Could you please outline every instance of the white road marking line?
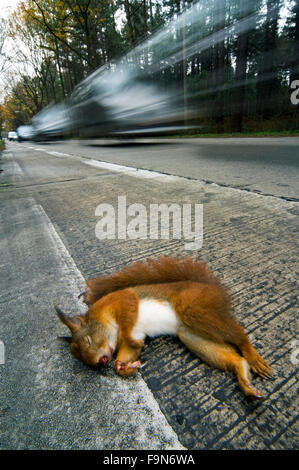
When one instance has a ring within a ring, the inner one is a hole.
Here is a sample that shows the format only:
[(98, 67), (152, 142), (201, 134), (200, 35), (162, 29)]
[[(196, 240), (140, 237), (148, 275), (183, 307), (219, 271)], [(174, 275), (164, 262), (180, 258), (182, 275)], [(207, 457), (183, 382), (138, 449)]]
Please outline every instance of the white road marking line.
[(181, 179), (181, 177), (174, 176), (150, 170), (139, 169), (135, 167), (126, 166), (92, 159), (81, 159), (86, 164), (94, 167), (98, 167), (102, 169), (106, 169), (120, 173), (125, 173), (125, 174), (139, 178), (149, 179), (156, 178), (161, 178), (164, 180), (173, 181), (177, 179), (177, 178)]
[(48, 154), (60, 157), (70, 157), (72, 156), (68, 154), (55, 151), (49, 151), (45, 152), (48, 153)]
[(102, 161), (97, 160), (89, 158), (84, 158), (77, 156), (59, 152), (54, 151), (50, 151), (46, 149), (37, 147), (30, 146), (26, 147), (36, 151), (41, 151), (53, 156), (62, 157), (66, 157), (74, 158), (84, 164), (94, 167), (108, 170), (119, 173), (123, 173), (127, 175), (139, 178), (146, 179), (163, 179), (163, 181), (172, 182), (178, 180), (185, 179), (184, 177), (169, 175), (159, 172), (151, 170), (139, 169), (135, 167), (128, 166)]
[[(65, 153), (54, 151), (50, 151), (47, 149), (42, 148), (38, 147), (27, 146), (27, 148), (37, 151), (41, 151), (54, 156), (61, 157), (72, 157), (72, 155)], [(73, 157), (76, 158), (78, 157)]]

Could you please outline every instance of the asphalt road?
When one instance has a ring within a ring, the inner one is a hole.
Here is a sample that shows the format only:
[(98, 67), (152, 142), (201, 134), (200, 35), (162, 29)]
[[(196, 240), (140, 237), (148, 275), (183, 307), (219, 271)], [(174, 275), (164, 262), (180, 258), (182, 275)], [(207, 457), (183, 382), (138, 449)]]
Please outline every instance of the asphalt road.
[[(0, 449), (191, 449), (294, 449), (298, 444), (297, 410), (298, 326), (296, 303), (296, 279), (297, 255), (296, 234), (298, 215), (296, 188), (296, 165), (297, 139), (246, 140), (242, 141), (190, 142), (181, 145), (176, 141), (147, 144), (138, 142), (119, 145), (111, 142), (69, 143), (33, 143), (9, 144), (0, 161), (1, 248), (0, 339), (5, 344), (5, 363), (0, 365)], [(253, 383), (266, 391), (267, 400), (250, 404), (240, 391), (234, 377), (205, 365), (173, 337), (161, 337), (148, 341), (141, 359), (145, 365), (135, 378), (124, 379), (116, 377), (111, 366), (99, 371), (88, 368), (71, 357), (67, 344), (57, 338), (68, 333), (58, 322), (53, 307), (56, 303), (67, 311), (75, 313), (85, 310), (76, 297), (84, 285), (84, 278), (115, 271), (130, 262), (162, 254), (177, 256), (190, 255), (204, 259), (233, 293), (236, 315), (247, 331), (252, 342), (273, 368), (274, 380), (266, 381), (254, 377)], [(95, 212), (99, 204), (108, 203), (117, 209), (118, 196), (126, 196), (127, 205), (140, 202), (148, 209), (152, 203), (203, 204), (203, 243), (201, 249), (186, 251), (186, 239), (97, 239), (95, 229), (99, 219)]]
[(60, 142), (42, 143), (38, 146), (60, 152), (65, 152), (71, 155), (86, 157), (116, 164), (157, 171), (172, 175), (176, 175), (211, 183), (249, 191), (264, 195), (271, 195), (284, 198), (288, 200), (298, 200), (299, 152), (299, 137), (293, 138), (259, 138), (179, 139), (143, 139), (124, 141), (101, 140)]

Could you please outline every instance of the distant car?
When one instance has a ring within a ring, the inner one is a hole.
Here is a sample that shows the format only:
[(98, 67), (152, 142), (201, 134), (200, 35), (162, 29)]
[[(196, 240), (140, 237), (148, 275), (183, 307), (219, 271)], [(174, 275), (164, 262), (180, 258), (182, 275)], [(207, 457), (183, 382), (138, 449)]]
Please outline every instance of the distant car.
[(8, 140), (11, 141), (18, 141), (19, 139), (18, 135), (15, 131), (12, 131), (8, 132)]
[(25, 141), (32, 140), (34, 137), (35, 133), (32, 125), (24, 125), (17, 128), (17, 132), (19, 140), (20, 141)]

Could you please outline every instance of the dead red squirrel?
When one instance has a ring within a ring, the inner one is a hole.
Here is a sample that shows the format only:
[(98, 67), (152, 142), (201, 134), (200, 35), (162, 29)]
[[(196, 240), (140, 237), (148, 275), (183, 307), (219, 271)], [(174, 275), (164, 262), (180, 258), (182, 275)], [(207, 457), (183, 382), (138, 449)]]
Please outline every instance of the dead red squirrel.
[(75, 357), (92, 366), (105, 365), (110, 361), (115, 351), (114, 370), (122, 376), (131, 376), (141, 365), (139, 359), (146, 336), (177, 335), (184, 344), (204, 361), (223, 370), (228, 370), (235, 373), (240, 387), (244, 394), (253, 398), (263, 398), (264, 394), (253, 387), (250, 382), (250, 370), (263, 377), (270, 377), (270, 368), (266, 361), (256, 352), (243, 329), (233, 318), (230, 296), (217, 278), (203, 262), (188, 257), (180, 259), (167, 257), (162, 257), (156, 260), (151, 259), (146, 262), (135, 262), (120, 272), (111, 275), (94, 278), (87, 281), (87, 288), (82, 297), (89, 308), (86, 315), (67, 316), (56, 306), (59, 318), (72, 332), (71, 351)]

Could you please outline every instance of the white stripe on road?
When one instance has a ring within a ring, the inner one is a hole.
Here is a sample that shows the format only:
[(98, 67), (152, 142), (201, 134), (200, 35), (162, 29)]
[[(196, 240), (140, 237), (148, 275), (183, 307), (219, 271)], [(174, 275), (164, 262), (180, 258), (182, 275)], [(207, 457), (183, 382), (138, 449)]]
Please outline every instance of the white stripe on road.
[(60, 157), (71, 157), (71, 155), (64, 153), (53, 151), (46, 151), (47, 154), (48, 152), (48, 154)]
[(106, 169), (120, 173), (125, 173), (125, 174), (139, 178), (151, 179), (152, 178), (162, 178), (163, 180), (174, 181), (180, 177), (169, 175), (162, 173), (150, 170), (139, 169), (135, 167), (126, 166), (92, 159), (84, 159), (84, 163), (91, 166), (96, 167), (103, 169)]
[(55, 151), (50, 151), (47, 149), (45, 149), (40, 147), (36, 148), (38, 147), (27, 146), (27, 148), (37, 151), (41, 151), (54, 156), (61, 157), (73, 157), (69, 154)]
[[(14, 407), (14, 413), (6, 417), (6, 429), (3, 438), (12, 448), (95, 449), (149, 449), (184, 449), (159, 407), (154, 397), (139, 373), (134, 379), (123, 379), (115, 375), (112, 365), (107, 367), (103, 373), (91, 369), (75, 360), (70, 354), (69, 347), (63, 348), (56, 336), (68, 334), (67, 329), (56, 318), (53, 307), (56, 303), (66, 310), (74, 313), (80, 311), (77, 296), (82, 290), (84, 283), (83, 277), (43, 208), (32, 198), (4, 201), (1, 208), (1, 222), (6, 236), (0, 239), (3, 269), (3, 286), (0, 305), (3, 321), (0, 327), (0, 337), (4, 339), (8, 347), (8, 361), (4, 371), (1, 400), (9, 407)], [(16, 343), (17, 355), (8, 346)], [(14, 331), (18, 331), (21, 337), (15, 337)], [(9, 389), (4, 390), (7, 382)], [(13, 417), (18, 414), (18, 421)]]
[(74, 158), (84, 164), (94, 167), (109, 170), (118, 173), (123, 173), (127, 175), (139, 178), (148, 179), (161, 179), (166, 182), (171, 182), (182, 179), (186, 179), (184, 177), (169, 175), (164, 173), (151, 170), (139, 169), (135, 167), (127, 166), (108, 162), (87, 158), (82, 157), (54, 151), (50, 151), (46, 149), (37, 147), (32, 147), (26, 147), (36, 151), (41, 151), (53, 156), (70, 158)]

